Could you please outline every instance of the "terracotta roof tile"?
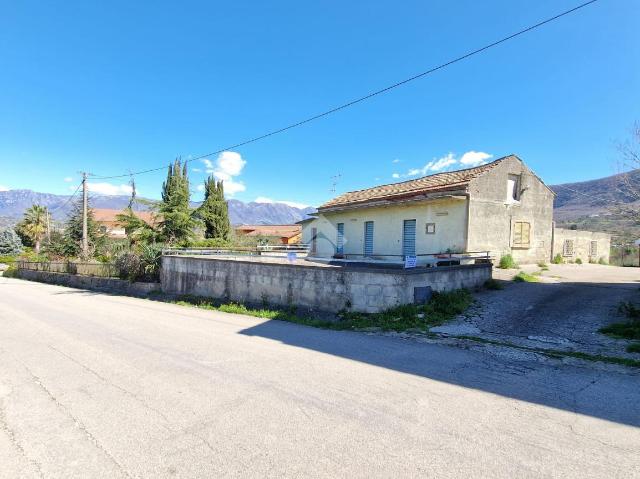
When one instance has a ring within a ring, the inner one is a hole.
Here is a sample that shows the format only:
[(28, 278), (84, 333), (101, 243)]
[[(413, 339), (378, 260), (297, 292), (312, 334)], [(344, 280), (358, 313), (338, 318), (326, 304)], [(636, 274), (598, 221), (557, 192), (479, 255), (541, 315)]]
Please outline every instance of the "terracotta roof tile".
[(470, 181), (493, 168), (508, 157), (504, 157), (487, 164), (472, 168), (448, 172), (439, 173), (408, 181), (384, 185), (366, 189), (349, 192), (341, 195), (320, 206), (318, 211), (350, 205), (363, 204), (376, 201), (400, 199), (432, 192), (455, 190), (466, 188)]

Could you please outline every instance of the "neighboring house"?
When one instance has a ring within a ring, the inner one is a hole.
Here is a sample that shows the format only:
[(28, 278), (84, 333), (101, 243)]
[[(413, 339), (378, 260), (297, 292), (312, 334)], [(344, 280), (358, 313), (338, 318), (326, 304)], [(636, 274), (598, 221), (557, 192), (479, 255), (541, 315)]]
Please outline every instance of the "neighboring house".
[[(118, 222), (117, 215), (126, 213), (122, 210), (112, 209), (99, 209), (93, 208), (93, 215), (95, 220), (98, 224), (101, 232), (111, 238), (116, 239), (121, 239), (126, 238), (125, 228)], [(151, 212), (143, 211), (134, 211), (134, 214), (139, 218), (151, 225), (156, 224), (157, 220), (156, 216)]]
[[(494, 261), (504, 254), (511, 254), (517, 262), (530, 263), (550, 260), (553, 249), (553, 209), (554, 193), (514, 154), (481, 166), (457, 171), (440, 173), (412, 180), (345, 193), (319, 207), (317, 217), (301, 222), (303, 243), (309, 244), (311, 257), (401, 261), (407, 256), (418, 256), (418, 263), (427, 261), (428, 256), (445, 253), (476, 252), (488, 251)], [(609, 251), (602, 243), (599, 255), (608, 260)]]
[(273, 237), (278, 237), (281, 243), (285, 245), (297, 244), (301, 242), (301, 234), (302, 228), (298, 223), (293, 225), (241, 225), (234, 228), (238, 235), (250, 236)]
[(578, 257), (584, 262), (597, 262), (601, 260), (609, 262), (609, 257), (611, 238), (609, 234), (598, 232), (593, 232), (569, 229), (555, 228), (554, 231), (553, 250), (550, 256), (561, 255), (564, 261), (575, 261)]

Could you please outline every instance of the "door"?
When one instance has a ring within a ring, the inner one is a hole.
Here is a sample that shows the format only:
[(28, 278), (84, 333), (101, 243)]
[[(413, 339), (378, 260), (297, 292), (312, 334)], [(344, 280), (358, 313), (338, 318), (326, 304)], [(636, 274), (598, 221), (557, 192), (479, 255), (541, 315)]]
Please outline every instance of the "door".
[(368, 257), (373, 255), (373, 245), (374, 221), (368, 221), (364, 223), (364, 257)]
[(403, 235), (402, 252), (403, 256), (416, 256), (416, 222), (415, 218), (410, 220), (404, 220), (403, 227)]
[(344, 248), (344, 223), (338, 223), (337, 226), (336, 250), (337, 255), (338, 254), (343, 254)]

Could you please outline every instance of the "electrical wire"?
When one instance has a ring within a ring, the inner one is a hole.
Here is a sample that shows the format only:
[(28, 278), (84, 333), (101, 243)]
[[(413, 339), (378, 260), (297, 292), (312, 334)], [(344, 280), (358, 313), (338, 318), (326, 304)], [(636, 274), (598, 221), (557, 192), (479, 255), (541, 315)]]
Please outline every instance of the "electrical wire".
[(67, 206), (78, 192), (82, 185), (82, 182), (81, 182), (71, 196), (61, 205), (52, 210), (49, 211), (50, 215), (57, 211)]
[[(408, 83), (426, 76), (492, 48), (538, 28), (597, 2), (599, 0), (590, 0), (546, 19), (512, 34), (441, 64), (430, 69), (398, 82), (320, 113), (286, 126), (212, 152), (185, 160), (186, 163), (202, 159), (247, 145), (287, 131), (327, 116), (392, 90)], [(160, 167), (131, 172), (125, 174), (108, 176), (94, 176), (95, 179), (113, 179), (145, 174), (166, 169), (166, 165)]]

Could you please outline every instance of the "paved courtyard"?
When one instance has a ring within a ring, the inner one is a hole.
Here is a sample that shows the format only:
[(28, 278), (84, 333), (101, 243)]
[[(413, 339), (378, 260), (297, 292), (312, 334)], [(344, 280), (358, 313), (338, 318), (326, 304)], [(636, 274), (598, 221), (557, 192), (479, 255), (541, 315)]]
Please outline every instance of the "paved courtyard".
[(638, 477), (640, 473), (640, 376), (637, 371), (623, 368), (601, 370), (553, 361), (546, 363), (388, 337), (314, 329), (296, 325), (10, 279), (0, 277), (0, 478), (234, 477), (533, 477)]
[[(622, 301), (631, 301), (640, 304), (640, 268), (627, 268), (589, 264), (571, 264), (555, 265), (551, 264), (548, 271), (542, 272), (539, 283), (515, 283), (510, 281), (519, 270), (506, 270), (494, 269), (494, 278), (503, 281), (504, 290), (482, 292), (476, 295), (477, 303), (471, 312), (451, 323), (435, 329), (436, 331), (469, 335), (521, 344), (528, 346), (570, 350), (640, 359), (640, 354), (625, 352), (628, 341), (613, 339), (597, 332), (600, 328), (613, 322), (626, 320), (616, 309)], [(528, 265), (520, 269), (530, 273), (540, 270), (536, 265)]]

